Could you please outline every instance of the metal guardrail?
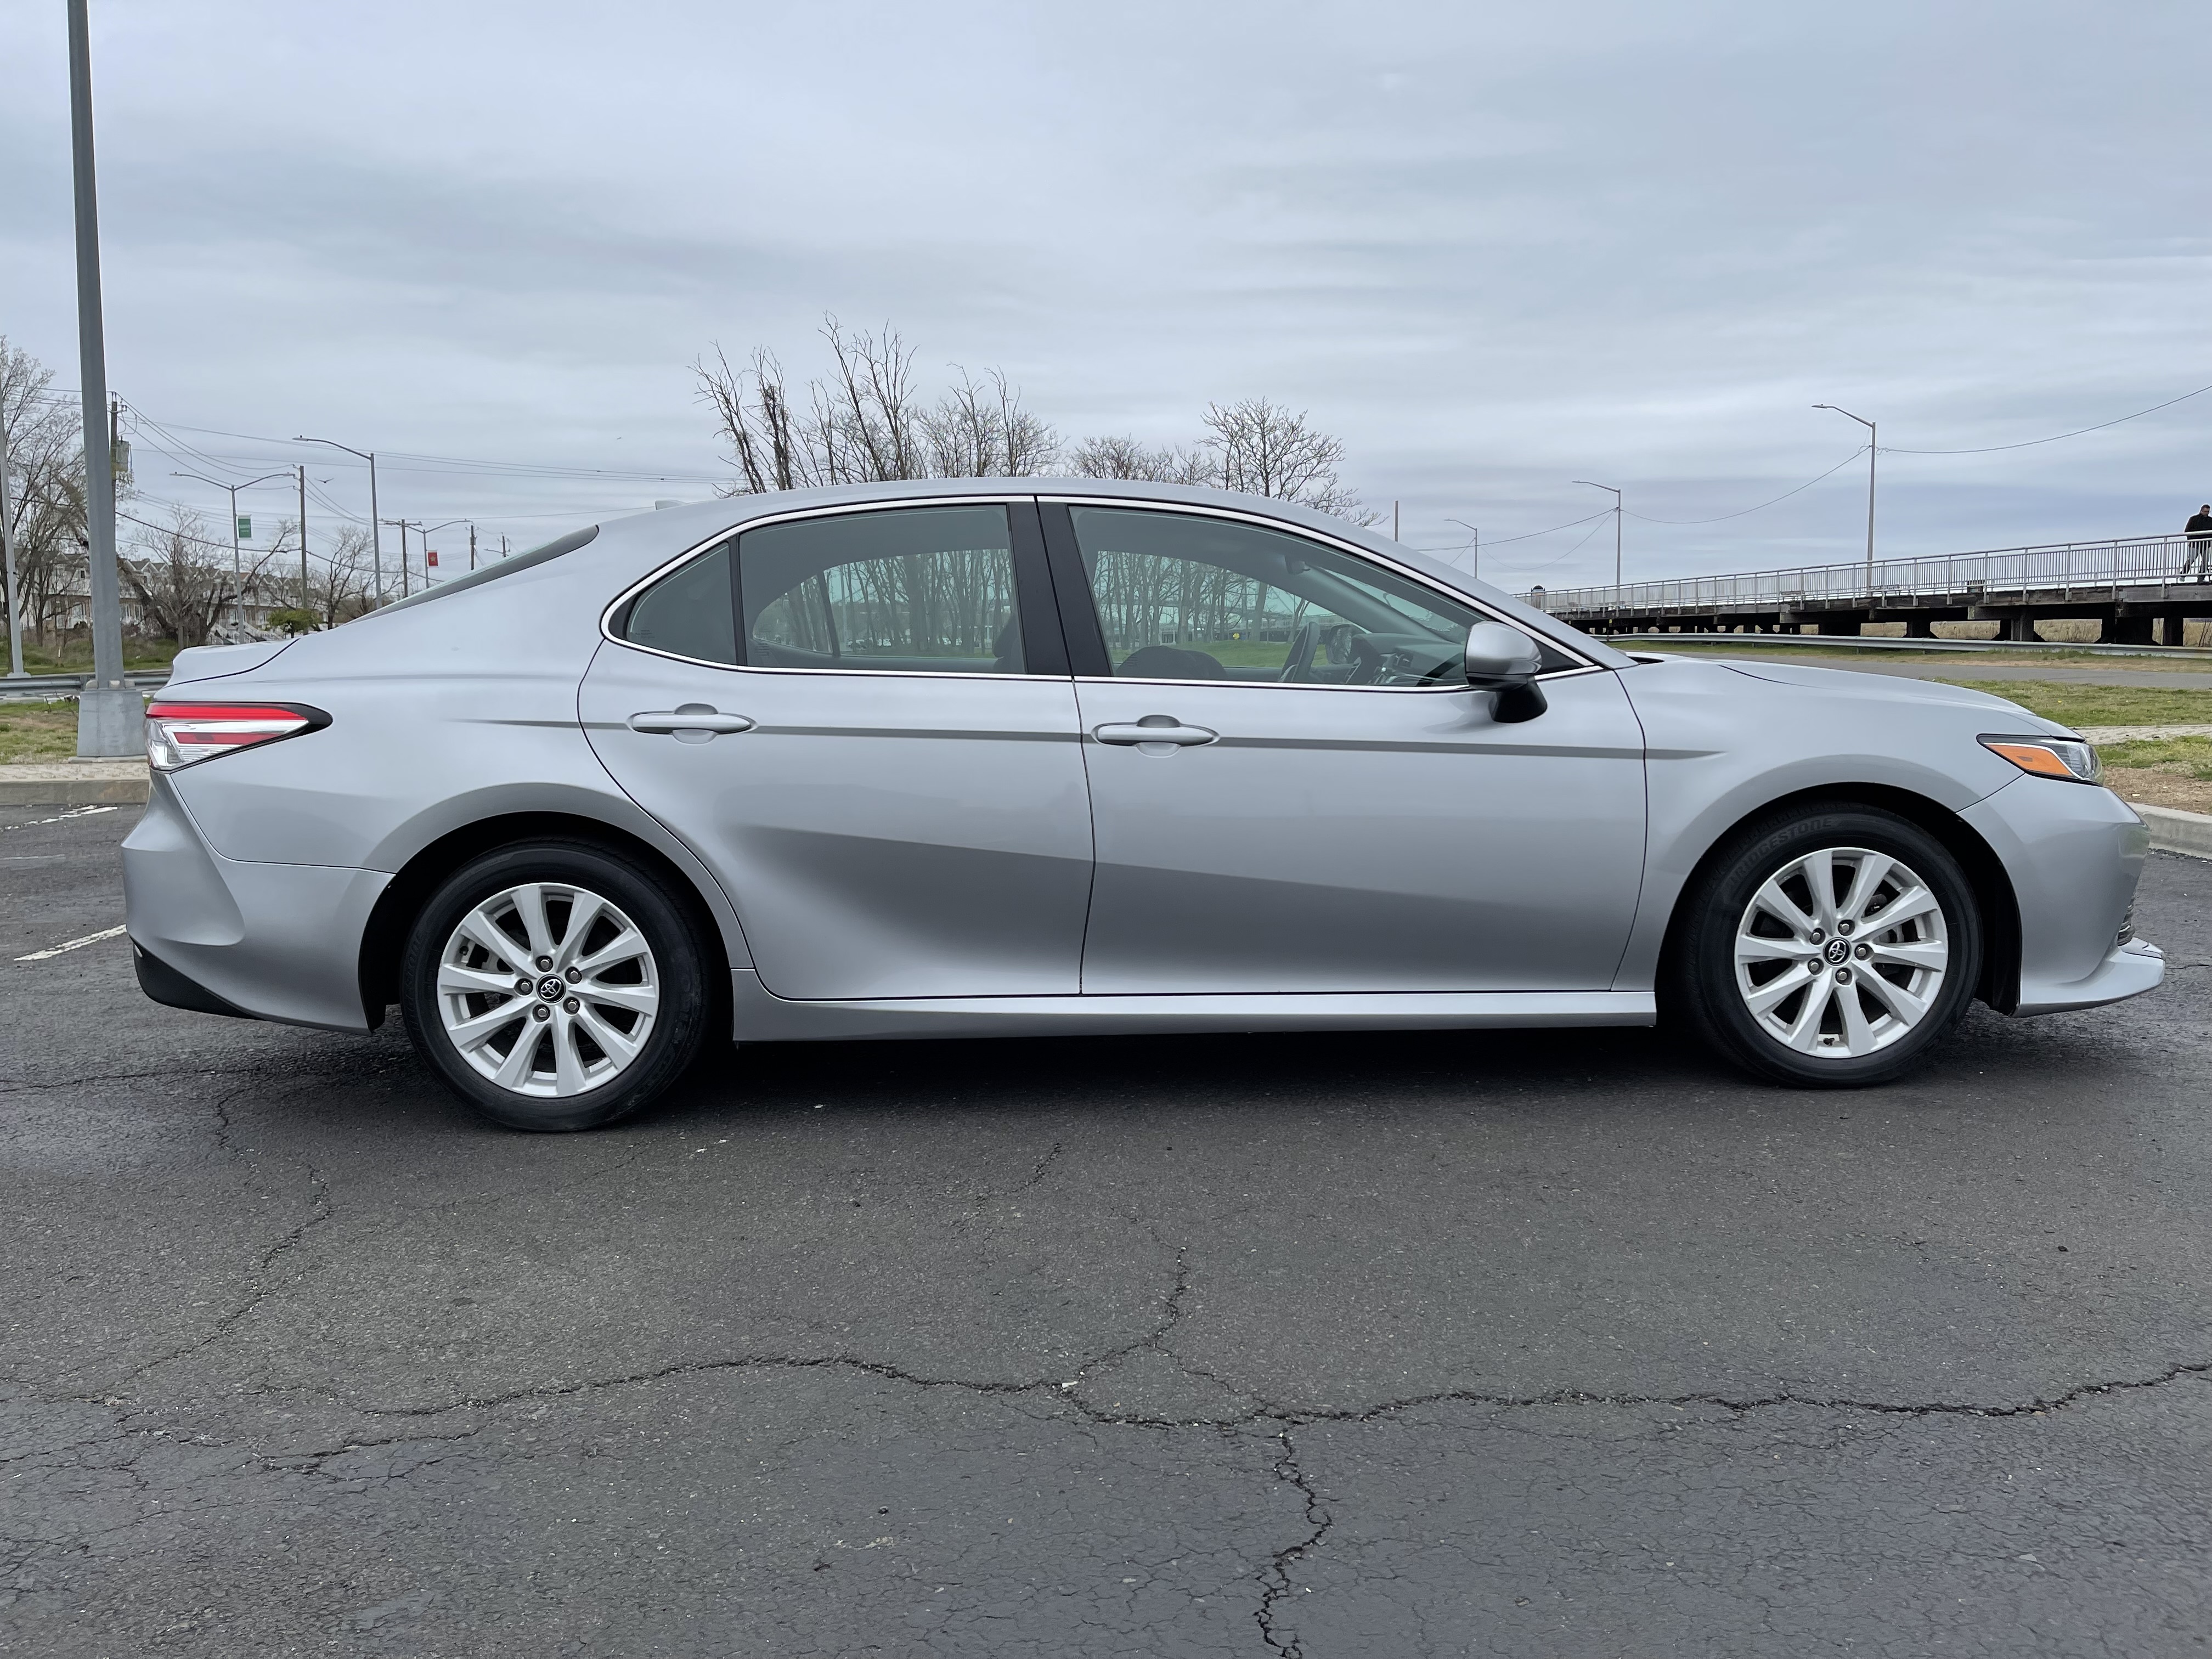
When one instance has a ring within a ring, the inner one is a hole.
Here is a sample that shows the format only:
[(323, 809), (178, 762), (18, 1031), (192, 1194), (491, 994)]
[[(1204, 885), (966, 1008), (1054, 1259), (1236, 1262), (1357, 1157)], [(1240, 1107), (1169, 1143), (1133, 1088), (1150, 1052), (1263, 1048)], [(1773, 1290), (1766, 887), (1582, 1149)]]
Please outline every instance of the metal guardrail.
[[(32, 697), (52, 699), (71, 696), (80, 693), (93, 677), (89, 672), (15, 676), (0, 673), (0, 699)], [(125, 675), (125, 684), (142, 691), (157, 690), (170, 679), (168, 670), (128, 672)]]
[(1859, 601), (1878, 608), (1886, 601), (1905, 605), (1925, 599), (2003, 603), (2005, 595), (2043, 594), (2141, 586), (2179, 587), (2193, 597), (2212, 586), (2212, 543), (2191, 542), (2183, 534), (2094, 541), (1876, 561), (1870, 574), (1865, 561), (1528, 593), (1528, 602), (1556, 615), (1629, 614), (1723, 610), (1790, 610), (1799, 605)]

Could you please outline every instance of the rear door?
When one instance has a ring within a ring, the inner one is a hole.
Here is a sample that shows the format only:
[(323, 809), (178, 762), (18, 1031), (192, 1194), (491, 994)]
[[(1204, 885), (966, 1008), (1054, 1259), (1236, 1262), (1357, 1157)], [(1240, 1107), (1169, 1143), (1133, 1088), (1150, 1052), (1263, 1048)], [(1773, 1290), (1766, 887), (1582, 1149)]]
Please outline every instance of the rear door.
[(1076, 992), (1091, 866), (1090, 823), (1073, 693), (1045, 578), (1033, 502), (978, 501), (816, 514), (757, 526), (696, 556), (623, 605), (581, 687), (582, 719), (595, 749), (621, 786), (696, 851), (732, 895), (763, 986), (775, 995), (802, 1000), (1068, 994)]
[(1097, 848), (1082, 984), (1091, 994), (1593, 990), (1610, 988), (1640, 891), (1644, 835), (1644, 749), (1640, 727), (1615, 674), (1576, 667), (1557, 647), (1546, 714), (1519, 724), (1495, 720), (1490, 695), (1467, 688), (1461, 665), (1467, 628), (1485, 613), (1371, 560), (1234, 515), (1048, 502), (1045, 511), (1074, 657)]

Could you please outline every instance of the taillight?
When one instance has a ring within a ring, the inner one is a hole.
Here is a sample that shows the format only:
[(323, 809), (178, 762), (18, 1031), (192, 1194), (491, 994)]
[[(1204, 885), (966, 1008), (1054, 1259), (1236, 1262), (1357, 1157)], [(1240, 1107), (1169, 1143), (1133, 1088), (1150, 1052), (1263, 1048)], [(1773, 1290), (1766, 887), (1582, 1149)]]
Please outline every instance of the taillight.
[(147, 710), (147, 755), (152, 769), (167, 772), (227, 753), (274, 741), (329, 725), (329, 715), (307, 706), (288, 704), (201, 702), (164, 698), (156, 700)]

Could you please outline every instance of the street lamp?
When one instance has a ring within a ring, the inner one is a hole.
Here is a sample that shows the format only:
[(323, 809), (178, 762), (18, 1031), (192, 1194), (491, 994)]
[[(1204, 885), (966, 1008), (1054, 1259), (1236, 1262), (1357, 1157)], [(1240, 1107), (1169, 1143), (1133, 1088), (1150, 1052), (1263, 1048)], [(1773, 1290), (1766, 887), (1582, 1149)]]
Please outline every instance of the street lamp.
[[(240, 545), (237, 496), (240, 491), (279, 478), (290, 479), (292, 471), (289, 468), (283, 471), (271, 473), (239, 484), (231, 484), (190, 472), (174, 471), (171, 476), (204, 483), (229, 492), (231, 536), (234, 554), (234, 623), (242, 635), (245, 629), (243, 599), (242, 558)], [(304, 517), (301, 527), (304, 543)]]
[(1841, 413), (1868, 428), (1869, 434), (1869, 464), (1867, 527), (1866, 579), (1868, 593), (1871, 596), (1874, 592), (1875, 481), (1875, 467), (1878, 447), (1877, 423), (1835, 405), (1815, 404), (1813, 408)]
[(380, 554), (380, 520), (378, 515), (376, 467), (376, 459), (374, 452), (363, 452), (331, 440), (301, 435), (295, 441), (312, 442), (337, 448), (366, 460), (368, 466), (371, 498), (371, 520), (375, 601), (380, 606), (385, 601), (385, 590)]
[(416, 526), (418, 534), (422, 537), (425, 558), (425, 586), (426, 592), (430, 584), (428, 574), (428, 556), (430, 550), (428, 546), (428, 536), (435, 531), (468, 521), (459, 518), (435, 525)]
[(1575, 483), (1607, 490), (1616, 496), (1616, 503), (1613, 511), (1616, 526), (1616, 564), (1615, 587), (1619, 588), (1622, 583), (1622, 491), (1615, 488), (1584, 480), (1574, 480)]

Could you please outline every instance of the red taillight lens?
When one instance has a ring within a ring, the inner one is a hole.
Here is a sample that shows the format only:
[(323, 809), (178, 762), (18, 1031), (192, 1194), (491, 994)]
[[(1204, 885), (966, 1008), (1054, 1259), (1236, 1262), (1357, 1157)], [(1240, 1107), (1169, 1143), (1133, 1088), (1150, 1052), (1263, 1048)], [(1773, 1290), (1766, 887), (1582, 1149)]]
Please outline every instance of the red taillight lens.
[(165, 698), (155, 701), (147, 712), (147, 750), (149, 764), (156, 770), (173, 770), (221, 754), (273, 741), (329, 725), (329, 717), (318, 709), (288, 704), (201, 702)]

